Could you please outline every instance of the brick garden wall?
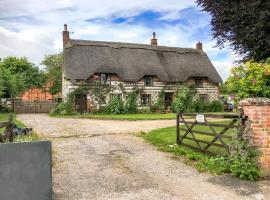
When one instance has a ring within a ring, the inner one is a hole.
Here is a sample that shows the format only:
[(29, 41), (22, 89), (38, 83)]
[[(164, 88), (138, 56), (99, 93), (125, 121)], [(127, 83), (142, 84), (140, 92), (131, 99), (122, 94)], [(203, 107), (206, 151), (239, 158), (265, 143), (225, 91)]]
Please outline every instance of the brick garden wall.
[(243, 108), (245, 116), (246, 115), (247, 115), (250, 122), (250, 128), (249, 137), (251, 142), (258, 147), (262, 154), (261, 155), (259, 159), (259, 164), (264, 173), (264, 175), (269, 177), (270, 175), (270, 99), (266, 98), (247, 98), (249, 99), (245, 99), (239, 103), (239, 106)]

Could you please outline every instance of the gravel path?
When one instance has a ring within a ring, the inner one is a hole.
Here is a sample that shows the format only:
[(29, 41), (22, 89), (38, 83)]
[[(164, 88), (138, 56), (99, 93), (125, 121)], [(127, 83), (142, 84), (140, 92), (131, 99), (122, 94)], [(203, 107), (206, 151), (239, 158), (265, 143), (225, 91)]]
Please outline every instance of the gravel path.
[(170, 199), (189, 200), (231, 200), (270, 199), (270, 185), (269, 181), (261, 181), (256, 183), (244, 181), (228, 176), (215, 176), (199, 173), (192, 168), (184, 164), (179, 160), (172, 157), (172, 155), (157, 151), (153, 146), (146, 143), (140, 138), (128, 133), (133, 133), (141, 131), (148, 131), (159, 127), (174, 126), (175, 120), (135, 121), (136, 122), (124, 121), (81, 119), (51, 118), (46, 115), (28, 115), (18, 115), (18, 119), (22, 121), (29, 126), (33, 127), (37, 133), (49, 138), (53, 141), (54, 160), (53, 173), (53, 178), (54, 200), (88, 200), (92, 199), (103, 200), (110, 199), (125, 200), (150, 199), (158, 200), (162, 199), (166, 200)]

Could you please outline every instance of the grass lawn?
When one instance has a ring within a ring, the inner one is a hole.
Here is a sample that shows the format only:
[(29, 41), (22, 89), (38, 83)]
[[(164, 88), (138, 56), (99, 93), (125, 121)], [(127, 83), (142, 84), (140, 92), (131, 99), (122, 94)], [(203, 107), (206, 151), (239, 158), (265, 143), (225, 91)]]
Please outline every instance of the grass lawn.
[(174, 113), (161, 114), (157, 113), (137, 114), (92, 114), (88, 113), (90, 114), (74, 115), (69, 116), (57, 115), (50, 115), (54, 117), (58, 117), (77, 118), (83, 118), (96, 119), (115, 120), (154, 120), (158, 120), (162, 119), (166, 120), (171, 119), (176, 119), (176, 114)]
[[(129, 121), (138, 120), (163, 120), (176, 119), (176, 113), (168, 113), (164, 114), (156, 113), (149, 113), (131, 114), (100, 114), (102, 113), (95, 114), (87, 113), (89, 114), (85, 114), (79, 115), (81, 114), (75, 115), (63, 115), (51, 114), (50, 116), (54, 117), (73, 118), (83, 118), (96, 119), (115, 120), (131, 120)], [(218, 112), (216, 113), (210, 113), (213, 114), (224, 114), (224, 112)], [(189, 117), (184, 117), (187, 118)]]
[[(39, 136), (38, 138), (37, 134), (33, 133), (30, 135), (17, 136), (14, 138), (14, 142), (18, 142), (31, 141), (35, 141), (39, 140)], [(13, 116), (13, 120), (16, 125), (21, 128), (27, 127), (24, 125), (26, 124), (24, 124), (16, 119), (16, 114), (12, 114)], [(0, 122), (3, 122), (8, 121), (9, 115), (11, 114), (5, 113), (0, 113)], [(5, 128), (0, 128), (0, 134), (2, 134)]]
[[(154, 130), (148, 133), (141, 133), (140, 137), (143, 137), (145, 140), (154, 145), (160, 150), (166, 152), (170, 152), (178, 156), (181, 155), (188, 164), (195, 166), (198, 170), (203, 171), (208, 171), (213, 173), (220, 174), (225, 173), (228, 167), (221, 165), (223, 158), (225, 164), (226, 150), (218, 147), (211, 146), (209, 150), (214, 153), (219, 154), (219, 163), (215, 162), (215, 156), (210, 156), (194, 150), (190, 148), (176, 145), (176, 127), (169, 127), (167, 128), (163, 128)], [(213, 138), (213, 136), (207, 136), (195, 133), (196, 138), (207, 141), (211, 141)], [(193, 130), (197, 130), (210, 132), (210, 128), (200, 125), (196, 125)], [(196, 143), (192, 141), (188, 140), (183, 140), (184, 143), (191, 145), (196, 147)], [(231, 136), (235, 134), (235, 130), (231, 129), (225, 135)], [(230, 122), (230, 120), (225, 120), (227, 121), (211, 122), (221, 124), (226, 123), (226, 124)], [(215, 128), (216, 131), (222, 130), (222, 128)], [(224, 142), (230, 143), (230, 141), (224, 139)], [(224, 158), (222, 157), (224, 154)], [(183, 127), (183, 125), (180, 126)], [(183, 130), (182, 133), (183, 135)], [(216, 142), (219, 143), (221, 142)]]

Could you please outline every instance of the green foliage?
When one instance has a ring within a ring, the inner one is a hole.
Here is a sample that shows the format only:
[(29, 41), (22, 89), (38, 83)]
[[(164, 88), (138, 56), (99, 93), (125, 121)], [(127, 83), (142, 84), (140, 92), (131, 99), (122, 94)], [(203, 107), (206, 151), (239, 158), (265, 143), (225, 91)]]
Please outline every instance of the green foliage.
[(164, 88), (160, 91), (159, 96), (157, 100), (157, 102), (153, 103), (155, 104), (150, 107), (150, 108), (152, 112), (154, 112), (163, 113), (165, 110), (165, 92)]
[(125, 103), (125, 112), (128, 113), (137, 113), (137, 100), (139, 92), (138, 90), (134, 88), (132, 92), (127, 95)]
[(26, 58), (7, 57), (0, 62), (0, 70), (2, 75), (1, 80), (2, 78), (2, 85), (4, 85), (4, 94), (2, 94), (2, 96), (7, 97), (13, 97), (17, 96), (23, 92), (34, 87), (42, 87), (45, 83), (45, 77), (44, 72), (40, 71), (38, 67), (34, 66), (34, 64), (30, 63), (27, 58)]
[(51, 112), (50, 114), (55, 115), (73, 115), (77, 113), (74, 110), (72, 102), (68, 101), (66, 102), (62, 102), (57, 105)]
[(270, 64), (265, 63), (247, 62), (244, 64), (233, 68), (230, 76), (226, 82), (225, 82), (228, 92), (233, 93), (234, 93), (241, 98), (254, 97), (270, 97)]
[[(257, 159), (259, 154), (257, 150), (248, 142), (247, 137), (248, 130), (239, 138), (234, 140), (234, 142), (230, 145), (230, 149), (229, 154), (223, 151), (221, 152), (215, 149), (212, 149), (212, 152), (219, 155), (214, 156), (210, 156), (186, 147), (177, 145), (174, 143), (176, 142), (175, 127), (170, 127), (168, 128), (163, 128), (154, 130), (147, 133), (142, 133), (140, 136), (154, 145), (158, 147), (158, 149), (167, 152), (171, 152), (178, 156), (179, 155), (184, 156), (186, 163), (191, 165), (195, 167), (200, 171), (205, 171), (217, 174), (231, 173), (231, 174), (241, 178), (242, 179), (257, 180), (261, 174), (257, 164)], [(205, 136), (202, 136), (198, 139), (209, 141), (209, 137)], [(201, 131), (205, 131), (203, 126), (197, 126), (196, 130)], [(223, 123), (219, 121), (218, 124)], [(191, 142), (187, 144), (192, 145)]]
[(233, 141), (233, 142), (230, 146), (230, 152), (229, 156), (230, 168), (232, 174), (239, 177), (243, 179), (253, 180), (257, 180), (261, 175), (261, 172), (258, 167), (258, 157), (260, 154), (258, 150), (251, 144), (250, 143), (248, 139), (249, 126), (248, 125), (245, 131), (244, 131), (242, 135), (237, 136)]
[(124, 103), (123, 103), (122, 99), (115, 96), (109, 101), (109, 102), (105, 108), (105, 113), (112, 114), (121, 114), (125, 113)]
[(223, 112), (224, 110), (224, 105), (221, 101), (215, 100), (213, 102), (212, 100), (210, 104), (210, 108), (209, 112)]
[(8, 105), (4, 105), (0, 104), (0, 113), (8, 113), (12, 112), (12, 107)]
[(49, 82), (49, 92), (54, 95), (59, 93), (61, 92), (62, 84), (62, 72), (63, 58), (63, 54), (61, 53), (58, 54), (48, 55), (47, 54), (41, 64), (45, 66), (46, 74), (46, 78), (48, 84)]
[(217, 41), (217, 45), (222, 48), (227, 42), (231, 46), (233, 50), (243, 56), (244, 60), (253, 59), (256, 61), (266, 60), (270, 55), (269, 43), (270, 39), (269, 29), (270, 27), (269, 20), (270, 22), (270, 2), (267, 0), (237, 0), (239, 1), (223, 0), (216, 1), (210, 0), (197, 0), (197, 3), (202, 6), (203, 10), (211, 14), (212, 18), (211, 22), (212, 26), (213, 36)]
[(198, 113), (206, 112), (210, 112), (211, 104), (210, 102), (201, 100), (202, 99), (196, 99), (196, 100), (192, 102), (191, 109), (194, 112), (200, 112)]
[(3, 73), (0, 67), (0, 98), (4, 93), (4, 87), (5, 89), (4, 84)]
[(185, 112), (189, 110), (191, 108), (193, 99), (196, 93), (196, 91), (194, 88), (183, 85), (177, 88), (176, 93), (171, 107), (174, 112)]

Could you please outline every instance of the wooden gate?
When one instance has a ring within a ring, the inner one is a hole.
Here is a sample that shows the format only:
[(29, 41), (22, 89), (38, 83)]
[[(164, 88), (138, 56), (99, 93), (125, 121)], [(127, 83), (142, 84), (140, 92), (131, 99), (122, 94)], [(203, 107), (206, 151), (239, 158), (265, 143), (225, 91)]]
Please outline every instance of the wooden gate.
[(47, 100), (41, 101), (27, 101), (18, 99), (14, 99), (13, 105), (13, 109), (15, 113), (49, 113), (57, 104), (57, 102)]
[[(205, 114), (183, 113), (178, 113), (177, 117), (176, 136), (177, 144), (189, 147), (199, 151), (211, 154), (216, 154), (219, 152), (227, 151), (230, 143), (234, 137), (244, 129), (245, 120), (247, 119), (247, 116), (234, 114)], [(211, 119), (211, 122), (208, 120)]]

